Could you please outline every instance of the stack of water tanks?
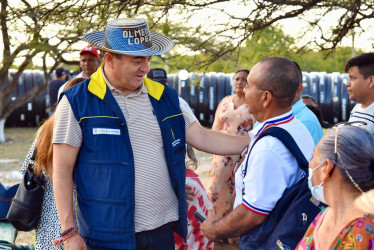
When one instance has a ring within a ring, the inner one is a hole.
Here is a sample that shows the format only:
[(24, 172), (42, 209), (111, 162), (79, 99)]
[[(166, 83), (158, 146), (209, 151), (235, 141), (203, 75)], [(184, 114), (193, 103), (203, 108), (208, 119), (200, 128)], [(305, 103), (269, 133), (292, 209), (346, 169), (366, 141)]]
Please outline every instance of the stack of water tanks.
[[(214, 120), (215, 111), (221, 99), (226, 96), (233, 94), (233, 80), (234, 74), (227, 74), (210, 72), (205, 74), (190, 73), (186, 80), (180, 80), (177, 74), (170, 74), (168, 77), (169, 85), (175, 89), (179, 95), (189, 103), (195, 114), (202, 124), (206, 126), (211, 126)], [(345, 85), (348, 80), (348, 74), (317, 72), (303, 72), (303, 90), (302, 94), (312, 95), (319, 105), (325, 121), (334, 124), (339, 122), (348, 120), (350, 112), (356, 103), (349, 100), (347, 90)]]
[[(168, 74), (169, 85), (176, 90), (178, 94), (189, 103), (196, 116), (202, 125), (210, 127), (214, 120), (215, 111), (219, 103), (225, 96), (233, 94), (233, 73), (229, 74), (211, 72), (206, 74), (198, 73), (189, 73), (186, 80), (179, 79), (178, 74)], [(318, 72), (303, 72), (303, 94), (312, 95), (319, 105), (323, 115), (324, 120), (332, 124), (349, 119), (349, 115), (355, 103), (349, 100), (347, 90), (345, 85), (348, 80), (347, 74)], [(37, 126), (41, 120), (47, 117), (48, 99), (46, 92), (14, 111), (7, 121), (5, 126)], [(19, 79), (17, 87), (12, 95), (12, 99), (22, 95), (34, 86), (44, 80), (43, 71), (25, 71)], [(9, 79), (11, 81), (13, 72), (10, 72)]]

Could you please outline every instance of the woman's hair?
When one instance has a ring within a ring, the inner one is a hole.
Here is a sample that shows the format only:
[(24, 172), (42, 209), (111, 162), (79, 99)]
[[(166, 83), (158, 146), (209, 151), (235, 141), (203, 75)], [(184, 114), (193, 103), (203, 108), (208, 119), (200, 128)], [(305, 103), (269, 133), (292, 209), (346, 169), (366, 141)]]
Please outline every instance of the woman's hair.
[[(52, 165), (53, 151), (53, 130), (55, 118), (54, 112), (51, 117), (46, 120), (45, 121), (38, 130), (35, 136), (39, 136), (36, 144), (36, 148), (35, 167), (34, 171), (37, 175), (41, 176), (44, 170), (47, 176), (51, 178), (53, 169)], [(65, 85), (64, 90), (65, 90), (85, 80), (87, 78), (83, 78), (75, 78), (71, 80)]]
[(341, 175), (346, 182), (354, 187), (352, 182), (346, 173), (342, 164), (338, 156), (336, 162), (335, 161), (335, 137), (336, 129), (338, 129), (337, 146), (337, 150), (340, 155), (346, 169), (353, 179), (364, 192), (374, 188), (374, 136), (363, 128), (346, 125), (329, 129), (318, 145), (321, 156), (320, 159), (321, 161), (327, 158), (334, 161), (337, 166)]
[(312, 100), (312, 102), (316, 105), (314, 106), (318, 107), (318, 105), (315, 99), (310, 95), (305, 94), (300, 97), (303, 99), (308, 99)]
[(197, 169), (197, 165), (198, 161), (194, 151), (191, 145), (186, 144), (186, 152), (189, 159), (186, 163), (186, 169), (188, 169), (193, 170), (193, 171)]
[(238, 70), (236, 73), (235, 71), (235, 75), (240, 72), (244, 72), (248, 74), (247, 75), (251, 72), (247, 69), (242, 69)]
[(307, 106), (306, 104), (307, 108), (313, 112), (317, 118), (322, 128), (325, 128), (325, 125), (323, 121), (322, 113), (318, 107), (312, 106), (307, 104)]

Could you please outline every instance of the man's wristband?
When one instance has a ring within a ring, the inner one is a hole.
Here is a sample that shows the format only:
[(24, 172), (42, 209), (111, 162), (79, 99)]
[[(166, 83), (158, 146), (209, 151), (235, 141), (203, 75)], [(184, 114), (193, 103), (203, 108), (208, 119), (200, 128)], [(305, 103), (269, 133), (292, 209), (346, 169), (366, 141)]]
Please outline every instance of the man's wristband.
[(53, 245), (57, 248), (58, 247), (65, 241), (70, 238), (79, 234), (78, 229), (77, 231), (76, 227), (72, 227), (66, 230), (61, 234), (61, 238), (60, 238), (53, 240), (52, 241)]
[(61, 233), (61, 237), (65, 236), (67, 234), (75, 229), (75, 227), (70, 227), (70, 228)]

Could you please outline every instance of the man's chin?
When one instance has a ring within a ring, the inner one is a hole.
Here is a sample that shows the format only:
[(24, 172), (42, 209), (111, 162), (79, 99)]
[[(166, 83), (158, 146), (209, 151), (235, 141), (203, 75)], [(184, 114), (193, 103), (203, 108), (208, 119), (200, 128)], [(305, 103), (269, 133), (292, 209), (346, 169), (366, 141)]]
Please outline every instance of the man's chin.
[(94, 71), (83, 71), (83, 76), (85, 77), (89, 77), (94, 73), (96, 72)]

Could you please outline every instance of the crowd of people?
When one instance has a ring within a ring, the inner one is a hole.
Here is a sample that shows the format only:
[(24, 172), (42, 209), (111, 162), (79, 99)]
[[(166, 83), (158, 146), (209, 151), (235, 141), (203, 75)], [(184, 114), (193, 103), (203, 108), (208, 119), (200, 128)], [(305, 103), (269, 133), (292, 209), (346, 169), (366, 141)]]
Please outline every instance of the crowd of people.
[[(213, 249), (213, 243), (238, 245), (239, 249), (247, 249), (254, 229), (269, 222), (272, 212), (287, 190), (307, 178), (312, 198), (325, 205), (293, 248), (302, 249), (374, 249), (374, 220), (367, 199), (374, 199), (374, 193), (369, 191), (374, 188), (374, 53), (363, 54), (348, 60), (345, 70), (349, 75), (347, 88), (350, 99), (357, 102), (347, 123), (335, 125), (329, 130), (313, 97), (302, 95), (302, 72), (297, 62), (281, 57), (267, 57), (258, 62), (251, 70), (241, 69), (235, 73), (233, 84), (234, 94), (224, 98), (218, 105), (212, 129), (202, 127), (189, 106), (168, 84), (166, 71), (160, 68), (150, 69), (151, 57), (167, 53), (175, 45), (169, 37), (149, 31), (148, 24), (142, 19), (125, 18), (109, 20), (105, 31), (91, 32), (82, 38), (90, 44), (80, 51), (81, 73), (65, 84), (66, 71), (61, 67), (56, 70), (56, 80), (49, 84), (51, 116), (39, 129), (24, 164), (25, 169), (34, 150), (36, 150), (36, 172), (47, 177), (47, 182), (40, 221), (36, 230), (35, 249), (99, 250), (114, 249)], [(263, 132), (272, 127), (280, 128), (290, 135), (301, 153), (309, 163), (309, 172), (302, 170), (296, 158), (282, 142), (273, 136), (265, 136), (256, 141)], [(192, 148), (213, 154), (209, 186), (206, 191), (195, 171), (198, 164)], [(202, 223), (195, 218), (196, 211), (207, 219)], [(54, 246), (51, 241), (62, 238), (63, 245)], [(276, 243), (284, 249), (292, 249), (281, 241)], [(101, 58), (98, 49), (104, 53)]]

